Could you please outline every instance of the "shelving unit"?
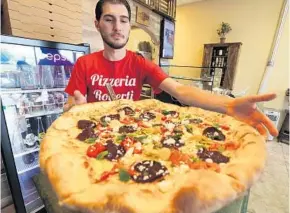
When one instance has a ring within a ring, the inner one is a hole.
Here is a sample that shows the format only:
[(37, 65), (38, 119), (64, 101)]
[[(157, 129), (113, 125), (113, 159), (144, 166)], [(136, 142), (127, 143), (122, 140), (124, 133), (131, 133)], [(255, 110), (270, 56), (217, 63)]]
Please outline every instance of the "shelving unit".
[[(218, 43), (206, 44), (204, 45), (203, 62), (202, 66), (206, 67), (210, 67), (210, 69), (204, 70), (202, 71), (200, 76), (201, 78), (208, 77), (214, 77), (213, 87), (216, 87), (226, 89), (233, 89), (233, 84), (235, 77), (235, 73), (241, 47), (242, 43), (240, 41), (235, 43)], [(204, 84), (204, 87), (207, 88), (207, 85)]]

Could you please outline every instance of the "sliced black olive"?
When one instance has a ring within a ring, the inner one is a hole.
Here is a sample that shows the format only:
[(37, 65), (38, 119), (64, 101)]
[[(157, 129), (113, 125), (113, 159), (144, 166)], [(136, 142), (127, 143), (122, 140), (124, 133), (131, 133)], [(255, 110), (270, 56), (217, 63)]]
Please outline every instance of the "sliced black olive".
[(132, 108), (128, 107), (124, 107), (124, 108), (118, 110), (118, 112), (122, 111), (122, 109), (125, 113), (125, 115), (131, 115), (131, 116), (135, 114), (135, 112)]
[(106, 123), (107, 121), (107, 119), (112, 120), (120, 120), (120, 115), (118, 114), (112, 114), (110, 115), (102, 116), (100, 119), (101, 122)]
[(177, 134), (175, 135), (169, 135), (162, 139), (161, 142), (163, 146), (163, 147), (172, 148), (177, 148), (181, 147), (185, 145), (183, 141), (181, 140), (181, 136), (183, 135)]
[(223, 141), (225, 140), (225, 136), (221, 131), (214, 127), (208, 127), (203, 131), (203, 135), (213, 140)]
[(79, 120), (77, 124), (77, 126), (79, 129), (94, 128), (96, 127), (96, 125), (93, 121), (87, 120)]
[(209, 151), (204, 148), (201, 148), (198, 152), (197, 154), (199, 158), (205, 161), (205, 160), (209, 158), (210, 160), (211, 158), (214, 163), (225, 163), (229, 162), (230, 157), (225, 156), (218, 151)]
[(132, 178), (135, 182), (140, 183), (147, 183), (152, 182), (156, 180), (161, 179), (166, 175), (169, 174), (168, 170), (165, 166), (158, 162), (153, 160), (145, 160), (135, 164), (134, 169), (137, 173), (137, 174), (132, 175)]
[(142, 120), (148, 120), (146, 121), (152, 120), (156, 118), (156, 115), (153, 113), (149, 112), (145, 112), (141, 114), (140, 114), (139, 118)]
[(119, 133), (122, 133), (120, 134), (125, 133), (132, 133), (136, 131), (137, 129), (135, 127), (128, 125), (123, 125), (125, 126), (121, 126), (119, 129)]
[(96, 138), (97, 136), (94, 131), (93, 129), (89, 128), (85, 129), (77, 136), (77, 138), (78, 140), (83, 141), (84, 141), (89, 138)]
[(105, 158), (111, 161), (114, 160), (116, 160), (125, 155), (125, 149), (120, 145), (118, 145), (114, 144), (112, 140), (108, 140), (107, 142), (106, 140), (106, 148), (108, 152), (108, 153)]

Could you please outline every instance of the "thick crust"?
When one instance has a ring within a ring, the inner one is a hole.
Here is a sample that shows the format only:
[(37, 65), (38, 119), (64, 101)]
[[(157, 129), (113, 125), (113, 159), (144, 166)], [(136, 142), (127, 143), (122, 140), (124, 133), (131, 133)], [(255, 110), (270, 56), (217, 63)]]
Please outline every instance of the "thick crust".
[[(60, 203), (70, 208), (84, 212), (101, 213), (105, 212), (128, 213), (190, 213), (194, 212), (207, 213), (215, 211), (239, 197), (253, 184), (263, 170), (266, 156), (265, 139), (253, 128), (228, 116), (192, 107), (180, 107), (151, 99), (139, 101), (121, 100), (109, 102), (102, 102), (92, 103), (80, 106), (75, 106), (55, 121), (48, 131), (41, 145), (40, 156), (40, 167), (47, 175), (59, 198)], [(89, 145), (73, 139), (81, 132), (75, 127), (79, 117), (98, 118), (105, 114), (128, 105), (144, 109), (158, 108), (183, 112), (188, 112), (200, 116), (210, 123), (220, 122), (229, 125), (232, 131), (226, 136), (238, 142), (241, 146), (232, 153), (231, 161), (221, 167), (220, 173), (208, 170), (190, 170), (185, 173), (170, 175), (164, 181), (147, 184), (127, 183), (120, 182), (117, 177), (112, 177), (109, 182), (97, 182), (102, 172), (110, 170), (114, 165), (105, 161), (97, 161), (84, 155)]]

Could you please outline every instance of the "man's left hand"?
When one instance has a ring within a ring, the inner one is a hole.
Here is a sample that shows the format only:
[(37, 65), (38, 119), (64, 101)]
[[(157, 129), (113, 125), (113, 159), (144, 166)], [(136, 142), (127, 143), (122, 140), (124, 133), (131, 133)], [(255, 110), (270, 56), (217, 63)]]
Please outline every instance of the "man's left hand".
[(271, 120), (264, 114), (258, 110), (256, 103), (259, 102), (268, 101), (272, 100), (276, 98), (276, 94), (265, 94), (263, 95), (256, 95), (239, 98), (232, 99), (228, 104), (227, 106), (227, 110), (226, 114), (227, 114), (240, 120), (256, 128), (260, 133), (261, 134), (265, 136), (267, 135), (267, 128), (271, 135), (276, 136), (278, 135), (278, 131)]

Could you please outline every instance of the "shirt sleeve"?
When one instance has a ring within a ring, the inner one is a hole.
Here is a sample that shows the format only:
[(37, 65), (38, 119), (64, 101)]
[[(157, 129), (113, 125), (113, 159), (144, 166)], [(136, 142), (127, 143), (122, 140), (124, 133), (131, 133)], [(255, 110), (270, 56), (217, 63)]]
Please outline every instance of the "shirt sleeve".
[(84, 66), (82, 61), (80, 57), (75, 64), (68, 84), (65, 90), (66, 93), (72, 96), (74, 95), (74, 91), (77, 90), (78, 90), (85, 96), (87, 92), (86, 79), (86, 75)]
[(167, 78), (169, 77), (159, 66), (148, 60), (140, 57), (141, 62), (142, 66), (143, 73), (144, 79), (144, 83), (152, 86), (155, 92), (156, 93), (158, 93), (162, 91), (159, 89), (159, 85)]

